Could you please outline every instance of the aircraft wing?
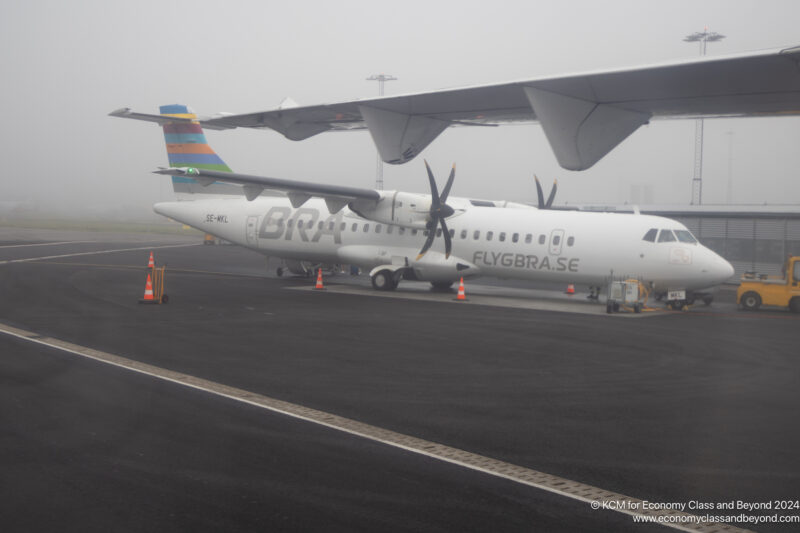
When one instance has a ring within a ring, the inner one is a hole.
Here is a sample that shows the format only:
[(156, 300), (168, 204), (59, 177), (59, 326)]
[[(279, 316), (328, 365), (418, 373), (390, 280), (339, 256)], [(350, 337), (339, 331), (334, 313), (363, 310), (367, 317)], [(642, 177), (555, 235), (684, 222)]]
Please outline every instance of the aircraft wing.
[(652, 119), (673, 118), (727, 117), (796, 115), (800, 113), (800, 51), (799, 47), (633, 68), (524, 80), (511, 82), (310, 106), (300, 106), (200, 120), (205, 127), (219, 129), (243, 127), (273, 129), (292, 140), (302, 140), (322, 132), (368, 129), (383, 160), (388, 163), (399, 164), (410, 161), (448, 127), (456, 125), (496, 125), (514, 122), (539, 122), (561, 166), (572, 171), (588, 169), (639, 127)]
[(183, 176), (191, 178), (206, 186), (218, 181), (237, 184), (243, 186), (245, 196), (251, 201), (260, 195), (264, 189), (279, 190), (285, 192), (295, 208), (299, 207), (311, 197), (323, 197), (330, 212), (335, 214), (351, 201), (358, 200), (372, 201), (376, 203), (381, 199), (381, 195), (377, 190), (290, 180), (284, 179), (202, 169), (190, 167), (184, 168), (160, 168), (153, 173), (172, 176)]

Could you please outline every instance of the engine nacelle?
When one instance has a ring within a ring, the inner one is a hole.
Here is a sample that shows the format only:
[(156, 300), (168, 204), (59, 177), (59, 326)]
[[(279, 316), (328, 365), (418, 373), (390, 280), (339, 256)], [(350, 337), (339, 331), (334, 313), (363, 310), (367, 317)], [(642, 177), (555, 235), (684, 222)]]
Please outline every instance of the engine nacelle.
[(414, 229), (426, 229), (426, 225), (430, 219), (429, 213), (431, 205), (431, 199), (429, 195), (396, 191), (387, 191), (382, 193), (382, 197), (377, 203), (367, 200), (355, 200), (349, 204), (350, 209), (364, 218), (378, 222), (396, 225)]

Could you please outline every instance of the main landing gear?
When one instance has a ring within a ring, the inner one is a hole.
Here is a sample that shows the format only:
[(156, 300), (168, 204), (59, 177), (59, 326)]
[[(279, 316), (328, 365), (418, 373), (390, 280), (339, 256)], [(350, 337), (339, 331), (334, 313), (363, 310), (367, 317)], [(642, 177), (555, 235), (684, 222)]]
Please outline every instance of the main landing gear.
[(399, 278), (396, 272), (386, 269), (379, 271), (372, 276), (371, 281), (374, 289), (384, 291), (391, 291), (396, 289), (399, 282)]

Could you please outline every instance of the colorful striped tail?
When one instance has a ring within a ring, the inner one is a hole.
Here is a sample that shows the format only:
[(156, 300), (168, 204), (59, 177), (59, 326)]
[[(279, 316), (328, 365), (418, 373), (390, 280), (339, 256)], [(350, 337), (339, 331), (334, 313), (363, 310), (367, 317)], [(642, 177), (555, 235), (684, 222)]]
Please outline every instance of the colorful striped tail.
[[(163, 116), (192, 119), (193, 123), (179, 122), (171, 122), (163, 124), (163, 129), (168, 155), (169, 165), (176, 168), (189, 167), (227, 172), (232, 172), (231, 168), (217, 155), (209, 145), (199, 122), (195, 122), (197, 115), (185, 105), (175, 104), (160, 106), (160, 114)], [(183, 176), (172, 176), (173, 186), (176, 193), (205, 194), (217, 195), (222, 194), (240, 194), (238, 188), (218, 182), (206, 187), (202, 186), (193, 179)]]

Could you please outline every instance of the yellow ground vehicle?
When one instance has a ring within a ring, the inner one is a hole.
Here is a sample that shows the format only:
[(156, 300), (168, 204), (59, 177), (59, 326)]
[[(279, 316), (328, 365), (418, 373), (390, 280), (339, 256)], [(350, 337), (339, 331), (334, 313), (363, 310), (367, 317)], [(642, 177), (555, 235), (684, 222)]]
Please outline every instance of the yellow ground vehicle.
[(793, 312), (800, 313), (800, 256), (788, 257), (784, 270), (784, 277), (766, 276), (758, 276), (753, 273), (746, 273), (742, 278), (740, 285), (737, 290), (737, 302), (744, 310), (756, 310), (762, 305), (789, 307)]

